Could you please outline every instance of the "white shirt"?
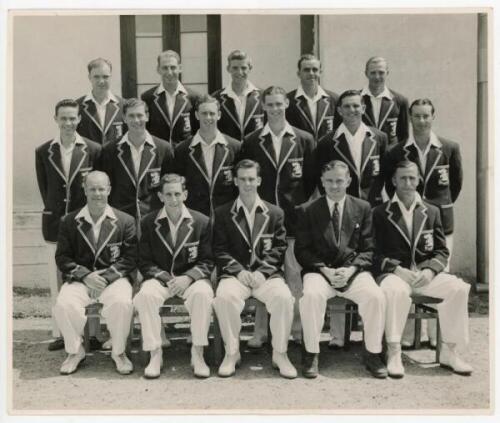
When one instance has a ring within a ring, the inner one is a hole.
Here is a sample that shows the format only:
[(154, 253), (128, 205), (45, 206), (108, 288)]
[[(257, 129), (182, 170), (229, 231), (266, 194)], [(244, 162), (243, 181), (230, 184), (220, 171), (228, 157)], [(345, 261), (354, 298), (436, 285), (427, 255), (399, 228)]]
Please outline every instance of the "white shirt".
[(252, 210), (247, 210), (240, 197), (237, 198), (236, 208), (238, 212), (242, 207), (244, 211), (244, 212), (250, 231), (250, 236), (253, 232), (253, 228), (255, 219), (255, 215), (257, 207), (259, 207), (263, 210), (265, 207), (260, 197), (257, 194)]
[(415, 192), (415, 196), (414, 200), (409, 209), (407, 209), (403, 203), (399, 198), (395, 192), (391, 202), (396, 202), (399, 206), (404, 220), (408, 230), (408, 233), (411, 238), (413, 231), (413, 216), (414, 210), (417, 205), (422, 203), (422, 199), (418, 192)]
[(311, 115), (313, 125), (316, 127), (317, 111), (317, 104), (320, 99), (324, 96), (328, 97), (328, 96), (322, 87), (318, 85), (316, 94), (312, 99), (306, 94), (301, 85), (300, 84), (296, 91), (295, 98), (302, 96), (306, 99)]
[(362, 96), (366, 95), (370, 96), (375, 123), (378, 127), (379, 122), (382, 99), (384, 97), (390, 100), (393, 98), (392, 94), (386, 86), (382, 92), (376, 96), (372, 94), (368, 87), (363, 88), (361, 94)]
[(426, 146), (424, 150), (422, 151), (415, 140), (413, 130), (411, 125), (409, 131), (409, 136), (407, 142), (405, 143), (405, 147), (412, 145), (415, 145), (419, 158), (421, 166), (422, 173), (425, 173), (426, 166), (428, 154), (432, 144), (436, 147), (440, 148), (442, 145), (435, 133), (431, 130), (429, 141)]
[(64, 174), (67, 180), (69, 176), (72, 154), (73, 154), (74, 148), (77, 143), (85, 145), (85, 143), (79, 134), (75, 132), (75, 140), (69, 148), (64, 147), (61, 140), (60, 135), (57, 135), (53, 140), (51, 144), (59, 144), (60, 148), (61, 158), (61, 162)]
[(362, 153), (362, 145), (367, 132), (370, 133), (369, 129), (362, 121), (360, 125), (353, 136), (346, 126), (342, 123), (338, 128), (335, 134), (335, 138), (338, 138), (343, 133), (346, 139), (355, 165), (359, 172), (361, 167)]
[(175, 104), (176, 96), (180, 93), (184, 93), (182, 94), (188, 95), (187, 91), (183, 85), (178, 81), (177, 87), (173, 94), (171, 94), (167, 91), (161, 82), (156, 91), (157, 94), (162, 94), (160, 93), (165, 92), (166, 102), (166, 106), (168, 114), (170, 119), (172, 119)]
[(128, 135), (128, 131), (119, 142), (119, 144), (126, 143), (129, 145), (135, 172), (136, 179), (139, 175), (140, 165), (142, 157), (142, 151), (143, 153), (145, 143), (149, 144), (153, 147), (155, 146), (151, 135), (146, 130), (146, 135), (145, 142), (141, 144), (139, 148), (136, 148), (134, 144), (130, 141)]
[(180, 227), (184, 219), (194, 219), (185, 205), (182, 205), (181, 215), (177, 223), (174, 223), (169, 217), (165, 207), (162, 208), (161, 211), (156, 220), (160, 220), (161, 219), (166, 218), (168, 221), (170, 232), (172, 239), (173, 245), (175, 245), (177, 240), (177, 234)]
[(191, 146), (201, 145), (204, 160), (208, 175), (210, 180), (212, 180), (213, 170), (213, 164), (215, 152), (215, 148), (217, 144), (226, 145), (227, 143), (224, 137), (220, 131), (217, 131), (215, 139), (209, 144), (205, 142), (198, 131), (197, 132), (191, 142)]
[(81, 210), (75, 217), (75, 219), (84, 218), (90, 225), (91, 223), (95, 244), (98, 242), (102, 224), (105, 218), (108, 217), (114, 220), (118, 219), (110, 206), (106, 205), (103, 213), (95, 223), (89, 212), (88, 205), (85, 205)]
[(344, 195), (344, 197), (339, 201), (335, 201), (326, 196), (328, 206), (330, 214), (331, 217), (332, 215), (334, 210), (335, 204), (338, 204), (339, 220), (339, 230), (341, 229), (342, 225), (342, 220), (344, 207), (345, 205), (346, 195)]
[(239, 119), (240, 125), (243, 125), (246, 110), (247, 96), (252, 92), (258, 89), (249, 81), (247, 81), (247, 84), (241, 95), (236, 94), (232, 88), (231, 84), (224, 88), (221, 94), (225, 94), (232, 99), (233, 99), (235, 106)]
[(272, 130), (267, 122), (261, 133), (262, 137), (268, 134), (271, 134), (272, 141), (276, 157), (276, 162), (279, 163), (280, 154), (281, 150), (283, 136), (287, 133), (294, 136), (294, 131), (288, 122), (286, 122), (284, 127), (282, 131), (276, 136)]
[(90, 100), (95, 104), (98, 117), (101, 128), (104, 128), (106, 112), (106, 107), (110, 101), (118, 102), (117, 98), (109, 91), (107, 96), (102, 103), (97, 102), (91, 91), (85, 98), (84, 101)]

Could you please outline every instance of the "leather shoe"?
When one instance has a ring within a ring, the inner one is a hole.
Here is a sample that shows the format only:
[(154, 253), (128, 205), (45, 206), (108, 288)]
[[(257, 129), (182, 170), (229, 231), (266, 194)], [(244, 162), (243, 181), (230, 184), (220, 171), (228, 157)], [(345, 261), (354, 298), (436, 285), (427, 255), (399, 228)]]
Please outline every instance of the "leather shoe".
[(396, 342), (392, 342), (387, 344), (387, 371), (389, 376), (393, 378), (402, 378), (405, 373), (404, 367), (402, 363), (401, 352), (401, 344)]
[(364, 362), (366, 369), (376, 378), (385, 379), (388, 375), (387, 369), (380, 358), (380, 354), (376, 353), (371, 353), (367, 351), (365, 353)]
[(160, 375), (163, 366), (162, 349), (161, 347), (150, 352), (150, 360), (148, 365), (144, 371), (144, 377), (150, 379), (158, 378)]
[(62, 337), (58, 337), (48, 344), (48, 350), (50, 351), (54, 351), (64, 349), (64, 340)]
[(204, 359), (203, 353), (204, 347), (202, 346), (195, 346), (193, 345), (191, 349), (191, 365), (194, 371), (194, 375), (199, 378), (208, 378), (210, 375), (210, 370), (206, 363)]
[(63, 363), (60, 369), (60, 374), (64, 375), (68, 375), (74, 373), (78, 368), (80, 364), (84, 361), (86, 356), (85, 351), (81, 344), (78, 351), (76, 354), (68, 354), (67, 358)]
[(125, 353), (121, 353), (123, 354), (116, 355), (112, 354), (111, 356), (116, 366), (116, 370), (119, 374), (126, 375), (127, 375), (133, 372), (133, 366), (131, 362)]
[(443, 343), (440, 356), (440, 366), (446, 368), (451, 369), (455, 373), (465, 376), (470, 376), (473, 370), (472, 366), (465, 362), (458, 354), (455, 349), (455, 344), (447, 343)]
[(303, 351), (303, 366), (302, 373), (304, 377), (309, 378), (316, 378), (319, 372), (318, 369), (318, 359), (319, 353), (310, 353), (306, 351)]
[(288, 357), (286, 352), (282, 353), (277, 352), (273, 350), (272, 359), (272, 364), (274, 368), (278, 368), (281, 376), (288, 379), (293, 379), (297, 377), (297, 372), (295, 368), (290, 361)]
[(263, 347), (263, 344), (267, 342), (267, 337), (263, 337), (259, 335), (254, 335), (252, 338), (247, 341), (247, 347), (253, 349), (259, 349)]
[(236, 368), (240, 364), (241, 360), (241, 356), (239, 352), (234, 353), (236, 354), (228, 354), (226, 353), (224, 358), (218, 370), (218, 375), (221, 377), (230, 377), (235, 374)]

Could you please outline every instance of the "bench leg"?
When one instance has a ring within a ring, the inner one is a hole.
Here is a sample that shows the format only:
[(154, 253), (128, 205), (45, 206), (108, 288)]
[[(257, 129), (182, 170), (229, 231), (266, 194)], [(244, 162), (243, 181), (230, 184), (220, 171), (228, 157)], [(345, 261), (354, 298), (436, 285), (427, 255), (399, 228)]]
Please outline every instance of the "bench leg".
[(350, 348), (350, 338), (352, 326), (353, 318), (353, 312), (354, 312), (353, 308), (351, 304), (346, 304), (345, 307), (345, 318), (344, 339), (344, 350), (349, 352)]
[(223, 357), (223, 342), (221, 334), (220, 327), (218, 323), (218, 320), (215, 313), (213, 315), (213, 328), (214, 332), (213, 343), (213, 361), (215, 366), (217, 367), (221, 364)]
[(84, 345), (85, 353), (89, 353), (90, 351), (90, 328), (89, 321), (91, 318), (92, 317), (87, 317), (87, 320), (84, 327), (84, 337), (83, 341)]
[(421, 318), (417, 316), (419, 314), (421, 310), (419, 309), (421, 308), (416, 305), (415, 306), (415, 323), (414, 344), (414, 349), (420, 349), (421, 343)]
[(125, 351), (127, 356), (130, 358), (131, 358), (132, 346), (132, 341), (134, 326), (134, 318), (132, 315), (132, 321), (131, 319), (129, 334), (127, 338), (126, 347)]
[(440, 324), (439, 317), (440, 316), (436, 315), (436, 362), (438, 363), (440, 362), (441, 346), (441, 337)]

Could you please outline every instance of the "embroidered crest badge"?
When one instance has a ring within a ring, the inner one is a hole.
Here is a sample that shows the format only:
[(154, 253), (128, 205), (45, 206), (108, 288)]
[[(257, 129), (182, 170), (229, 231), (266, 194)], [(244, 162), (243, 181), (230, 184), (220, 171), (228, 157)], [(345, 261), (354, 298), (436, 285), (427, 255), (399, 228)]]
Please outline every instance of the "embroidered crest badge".
[(327, 127), (327, 131), (329, 132), (333, 131), (333, 116), (328, 116), (330, 117), (326, 117), (325, 120)]
[(223, 169), (223, 174), (224, 182), (230, 184), (228, 183), (232, 183), (233, 178), (232, 175), (232, 171), (229, 167), (229, 169)]
[(376, 157), (372, 157), (372, 176), (376, 176), (379, 175), (380, 171), (380, 165), (379, 158), (378, 156)]
[(188, 261), (190, 262), (195, 262), (198, 256), (198, 245), (193, 245), (195, 246), (190, 246), (186, 249), (188, 249)]
[(187, 113), (183, 115), (184, 123), (183, 131), (186, 132), (191, 132), (191, 127), (190, 118), (188, 113)]
[(442, 186), (448, 186), (449, 184), (449, 175), (448, 168), (446, 167), (442, 167), (437, 169), (439, 176), (438, 184)]
[(153, 187), (158, 186), (160, 182), (160, 171), (155, 171), (157, 170), (149, 172), (150, 180), (150, 186)]
[(397, 120), (395, 119), (390, 119), (392, 120), (388, 120), (388, 122), (390, 126), (390, 136), (392, 137), (396, 137), (397, 124)]
[(264, 251), (268, 251), (272, 249), (272, 239), (270, 238), (264, 238), (263, 241), (263, 249)]
[(424, 250), (428, 252), (430, 252), (434, 250), (434, 243), (433, 234), (432, 232), (428, 232), (428, 233), (423, 234), (425, 244), (424, 245)]
[(297, 161), (293, 161), (295, 162), (291, 162), (292, 168), (292, 177), (297, 178), (301, 178), (302, 176), (302, 163)]
[(114, 125), (116, 130), (116, 134), (117, 138), (121, 138), (123, 135), (123, 122), (115, 122)]
[(120, 245), (114, 244), (116, 245), (109, 245), (110, 259), (113, 263), (114, 262), (120, 257)]
[(263, 120), (261, 116), (254, 116), (255, 129), (262, 129), (264, 125), (263, 124)]

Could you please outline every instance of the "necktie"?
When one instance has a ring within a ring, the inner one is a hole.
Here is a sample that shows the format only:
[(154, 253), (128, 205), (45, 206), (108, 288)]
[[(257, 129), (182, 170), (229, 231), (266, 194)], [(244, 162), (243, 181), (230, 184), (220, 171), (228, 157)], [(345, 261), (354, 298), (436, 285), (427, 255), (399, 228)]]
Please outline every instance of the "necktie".
[(339, 243), (340, 239), (340, 215), (337, 202), (335, 202), (334, 205), (334, 209), (332, 213), (332, 222), (335, 236), (337, 244)]

